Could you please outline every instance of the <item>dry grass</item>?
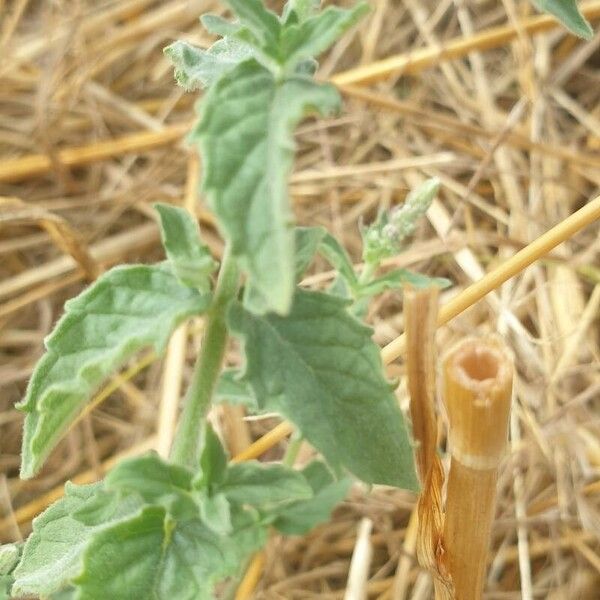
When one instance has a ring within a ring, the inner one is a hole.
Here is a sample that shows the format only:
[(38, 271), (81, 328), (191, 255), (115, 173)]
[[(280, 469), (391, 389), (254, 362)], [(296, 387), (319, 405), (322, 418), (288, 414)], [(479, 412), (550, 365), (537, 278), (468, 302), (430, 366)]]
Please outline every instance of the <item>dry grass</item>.
[[(210, 215), (195, 200), (193, 159), (181, 136), (193, 119), (193, 98), (175, 87), (161, 48), (176, 37), (204, 45), (210, 42), (197, 23), (198, 13), (221, 10), (215, 0), (55, 0), (0, 0), (0, 197), (0, 392), (0, 505), (3, 542), (26, 536), (31, 518), (55, 497), (66, 479), (93, 480), (118, 453), (167, 444), (176, 386), (186, 384), (202, 326), (193, 324), (172, 342), (165, 362), (145, 355), (112, 384), (54, 453), (40, 477), (26, 483), (17, 479), (22, 416), (13, 408), (42, 349), (42, 341), (61, 312), (64, 300), (78, 292), (87, 279), (113, 264), (162, 258), (150, 203), (162, 200), (196, 208), (207, 239), (217, 256), (222, 248)], [(292, 190), (299, 222), (325, 225), (341, 238), (358, 261), (357, 218), (372, 219), (377, 209), (402, 202), (407, 190), (428, 176), (440, 176), (444, 188), (411, 246), (396, 262), (429, 274), (449, 277), (457, 284), (441, 297), (443, 303), (598, 195), (600, 132), (599, 35), (586, 44), (567, 35), (550, 20), (534, 18), (527, 0), (482, 0), (478, 2), (372, 0), (373, 12), (356, 33), (346, 36), (321, 63), (322, 78), (353, 69), (337, 81), (354, 86), (371, 79), (370, 88), (347, 88), (344, 114), (334, 120), (305, 123), (298, 135), (299, 152)], [(486, 598), (597, 598), (600, 587), (600, 356), (598, 318), (600, 305), (599, 228), (594, 223), (438, 331), (439, 350), (468, 334), (499, 333), (515, 354), (517, 367), (510, 452), (502, 466)], [(301, 539), (273, 538), (268, 547), (258, 598), (343, 598), (360, 520), (369, 518), (371, 534), (364, 525), (357, 550), (371, 557), (365, 589), (370, 598), (432, 598), (431, 581), (414, 562), (415, 498), (402, 491), (377, 489), (368, 495), (357, 487), (329, 524)], [(403, 330), (401, 297), (390, 293), (373, 304), (370, 314), (377, 342), (385, 347)], [(238, 414), (217, 415), (239, 450), (277, 424), (273, 419), (240, 423)], [(399, 400), (407, 407), (405, 369), (399, 360), (388, 371), (400, 379)], [(318, 287), (330, 277), (320, 263), (311, 282)], [(600, 16), (600, 2), (587, 2), (589, 16)], [(397, 60), (373, 67), (374, 61), (397, 55)], [(508, 24), (502, 37), (493, 29)], [(279, 457), (281, 447), (266, 456)]]

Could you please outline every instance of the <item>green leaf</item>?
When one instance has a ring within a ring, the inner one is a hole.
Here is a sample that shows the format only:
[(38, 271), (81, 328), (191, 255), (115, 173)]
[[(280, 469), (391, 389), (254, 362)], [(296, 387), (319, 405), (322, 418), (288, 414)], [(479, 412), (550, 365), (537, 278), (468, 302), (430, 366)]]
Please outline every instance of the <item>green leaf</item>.
[(228, 457), (218, 436), (213, 429), (209, 422), (205, 422), (203, 430), (202, 448), (200, 458), (200, 467), (199, 474), (194, 478), (193, 486), (195, 489), (208, 488), (221, 483), (225, 477), (228, 461)]
[(77, 590), (71, 586), (53, 594), (49, 596), (50, 600), (77, 600)]
[(235, 35), (240, 30), (241, 26), (239, 23), (232, 23), (221, 17), (210, 13), (202, 14), (200, 18), (202, 24), (209, 33), (225, 37)]
[(232, 511), (232, 517), (233, 533), (229, 535), (225, 544), (226, 553), (231, 556), (231, 565), (228, 567), (229, 571), (225, 575), (234, 575), (236, 570), (241, 571), (252, 554), (266, 545), (268, 534), (268, 528), (260, 517), (250, 511), (237, 509)]
[(255, 461), (254, 460), (229, 466), (224, 482), (219, 487), (219, 492), (225, 495), (230, 502), (242, 505), (249, 505), (261, 510), (270, 510), (278, 505), (285, 504), (302, 499), (312, 498), (312, 490), (300, 472), (280, 464), (265, 465)]
[[(295, 260), (295, 281), (299, 282), (312, 261), (323, 238), (328, 235), (326, 230), (321, 227), (294, 227), (294, 234)], [(249, 282), (244, 291), (244, 305), (252, 307), (254, 313), (261, 314), (269, 311), (269, 304), (261, 293)]]
[(0, 545), (0, 575), (8, 575), (13, 571), (19, 560), (21, 552), (20, 548), (17, 544), (11, 543), (11, 544)]
[(87, 506), (96, 505), (97, 494), (102, 491), (102, 484), (79, 486), (67, 483), (65, 487), (65, 496), (60, 500), (51, 506), (33, 521), (33, 530), (24, 547), (22, 557), (14, 572), (15, 582), (13, 589), (14, 595), (39, 595), (44, 596), (61, 590), (81, 570), (81, 554), (94, 533), (114, 521), (122, 518), (138, 509), (139, 505), (136, 499), (129, 498), (111, 506), (111, 510), (102, 513), (100, 522), (89, 519), (88, 525), (74, 517), (77, 511), (83, 511)]
[[(102, 483), (89, 486), (75, 486), (67, 484), (65, 497), (45, 511), (33, 524), (33, 532), (25, 545), (22, 558), (15, 571), (14, 595), (50, 597), (57, 600), (109, 598), (113, 599), (150, 598), (157, 600), (208, 600), (213, 598), (214, 585), (225, 578), (235, 575), (251, 554), (266, 542), (267, 527), (242, 508), (231, 513), (229, 535), (217, 534), (198, 518), (199, 508), (191, 518), (173, 519), (163, 506), (143, 506), (139, 493), (127, 494), (125, 487), (120, 490), (118, 503), (112, 502), (117, 494), (105, 492)], [(138, 480), (136, 487), (149, 497), (159, 497), (157, 478), (153, 468), (148, 484)], [(176, 493), (189, 477), (177, 472), (171, 479)], [(215, 516), (213, 512), (208, 523), (214, 526)], [(148, 465), (141, 470), (148, 474)]]
[(38, 363), (30, 380), (25, 398), (18, 406), (26, 415), (23, 444), (21, 476), (27, 478), (32, 477), (100, 384), (142, 348), (153, 347), (158, 354), (163, 351), (174, 328), (190, 316), (205, 312), (210, 302), (210, 296), (182, 286), (166, 265), (136, 265), (117, 267), (103, 275), (80, 295), (65, 304), (65, 314), (58, 322), (53, 332), (45, 341), (47, 352)]
[(104, 483), (108, 491), (112, 490), (125, 494), (139, 494), (146, 503), (160, 505), (166, 508), (170, 515), (177, 518), (195, 516), (197, 512), (195, 502), (190, 493), (192, 485), (193, 473), (186, 468), (168, 463), (153, 452), (140, 457), (122, 460), (107, 476)]
[(338, 274), (331, 283), (326, 289), (327, 293), (331, 295), (339, 296), (341, 298), (348, 300), (352, 300), (352, 293), (354, 293), (354, 289), (351, 294), (351, 291), (345, 279)]
[(106, 477), (105, 482), (106, 488), (126, 492), (138, 492), (147, 503), (160, 503), (161, 498), (165, 495), (191, 489), (192, 473), (186, 468), (163, 461), (154, 451), (143, 456), (122, 460)]
[(224, 494), (219, 493), (211, 496), (205, 494), (201, 496), (199, 500), (200, 514), (203, 522), (216, 533), (222, 535), (229, 534), (232, 530), (231, 511), (229, 502)]
[(303, 60), (319, 55), (326, 50), (346, 31), (369, 11), (368, 3), (360, 2), (351, 9), (347, 10), (336, 7), (329, 7), (321, 13), (304, 19), (300, 23), (286, 26), (281, 35), (281, 54), (284, 58), (288, 68), (293, 67)]
[(345, 249), (341, 245), (331, 234), (327, 233), (324, 237), (319, 247), (319, 252), (337, 271), (352, 292), (358, 287), (358, 279), (354, 270), (353, 264)]
[(325, 229), (321, 227), (296, 227), (294, 231), (295, 235), (295, 277), (296, 281), (300, 281), (313, 259), (321, 242), (327, 233)]
[(96, 484), (97, 488), (94, 493), (93, 497), (89, 499), (81, 506), (72, 510), (71, 515), (75, 520), (89, 527), (95, 527), (111, 521), (120, 511), (120, 507), (124, 505), (133, 507), (132, 512), (143, 503), (141, 497), (132, 497), (125, 499), (112, 492), (105, 491), (103, 484)]
[(274, 315), (263, 317), (253, 315), (237, 304), (232, 305), (229, 317), (231, 329), (242, 341), (246, 350), (246, 376), (262, 409), (278, 411), (298, 426), (301, 432), (323, 455), (337, 472), (343, 466), (365, 482), (383, 484), (412, 489), (417, 487), (411, 444), (391, 385), (384, 377), (379, 350), (371, 339), (372, 330), (358, 321), (347, 312), (348, 301), (321, 293), (297, 290), (290, 314), (285, 318)]
[(296, 21), (302, 22), (317, 12), (320, 4), (320, 0), (288, 0), (284, 7), (282, 18), (286, 24), (290, 21), (292, 17), (295, 17)]
[(144, 508), (135, 516), (107, 527), (94, 535), (83, 552), (83, 571), (73, 580), (78, 589), (78, 597), (82, 600), (96, 600), (100, 598), (109, 598), (113, 600), (130, 600), (134, 598), (152, 598), (155, 587), (156, 577), (163, 555), (163, 546), (168, 533), (168, 523), (165, 519), (165, 508), (150, 506)]
[(267, 531), (266, 527), (259, 526), (244, 515), (234, 515), (232, 518), (233, 532), (227, 536), (217, 535), (199, 520), (187, 521), (175, 527), (164, 555), (158, 575), (153, 598), (160, 600), (212, 600), (216, 597), (213, 591), (215, 583), (238, 574), (242, 566), (252, 554), (266, 543)]
[(344, 478), (338, 481), (334, 479), (327, 467), (320, 461), (313, 461), (302, 470), (302, 474), (311, 486), (314, 495), (311, 499), (295, 502), (281, 509), (272, 525), (281, 532), (288, 535), (303, 535), (318, 525), (328, 521), (334, 508), (347, 494), (352, 482), (349, 478)]
[(11, 596), (11, 589), (14, 582), (13, 571), (19, 561), (21, 550), (20, 546), (15, 544), (0, 545), (0, 600), (8, 600)]
[(293, 129), (306, 113), (315, 109), (325, 115), (339, 107), (339, 95), (333, 86), (317, 84), (306, 77), (296, 75), (277, 83), (269, 71), (253, 59), (242, 63), (219, 79), (208, 91), (203, 102), (201, 117), (191, 139), (198, 139), (204, 163), (203, 189), (209, 205), (216, 214), (220, 227), (240, 265), (246, 272), (260, 300), (248, 305), (250, 309), (260, 313), (270, 310), (283, 314), (289, 310), (294, 286), (294, 237), (287, 185), (294, 154)]
[(244, 562), (266, 539), (266, 528), (259, 526), (245, 515), (235, 515), (232, 520), (233, 530), (229, 536), (218, 535), (197, 519), (176, 522), (169, 518), (162, 507), (149, 506), (127, 520), (116, 523), (97, 533), (85, 549), (81, 574), (74, 580), (81, 600), (96, 600), (100, 598), (123, 600), (150, 598), (157, 600), (209, 600), (214, 598), (213, 588), (216, 583), (237, 573)]
[(259, 41), (264, 50), (270, 49), (275, 50), (278, 44), (281, 28), (281, 24), (276, 14), (267, 9), (261, 0), (225, 0), (239, 19), (241, 24), (247, 27), (252, 31)]
[(0, 600), (9, 600), (11, 597), (11, 591), (13, 580), (12, 576), (8, 575), (0, 575)]
[(258, 405), (250, 387), (241, 377), (240, 372), (236, 369), (226, 369), (221, 374), (217, 383), (214, 401), (218, 403), (227, 403), (233, 405), (238, 405), (245, 406), (253, 412), (258, 412)]
[(230, 71), (243, 61), (254, 56), (255, 52), (250, 46), (232, 38), (228, 37), (218, 41), (206, 50), (201, 49), (183, 41), (177, 41), (165, 48), (164, 53), (171, 61), (175, 68), (175, 77), (178, 84), (187, 91), (202, 89), (210, 86), (226, 73)]
[(552, 14), (567, 27), (570, 31), (583, 38), (587, 39), (591, 39), (593, 35), (593, 29), (577, 8), (576, 0), (532, 0), (534, 5), (540, 10)]
[(225, 479), (219, 487), (219, 492), (223, 494), (230, 502), (262, 509), (269, 509), (277, 505), (309, 498), (313, 495), (310, 487), (300, 472), (283, 465), (266, 465), (253, 460), (229, 466)]
[(210, 292), (211, 284), (210, 276), (218, 266), (213, 259), (207, 246), (201, 242), (198, 224), (185, 209), (165, 204), (155, 204), (154, 207), (160, 215), (162, 241), (168, 258), (175, 274), (184, 285), (198, 289), (202, 293)]
[(403, 269), (398, 269), (389, 272), (382, 276), (373, 280), (366, 284), (360, 286), (359, 296), (375, 296), (387, 290), (402, 288), (405, 284), (409, 284), (416, 288), (424, 288), (432, 286), (436, 286), (442, 289), (448, 288), (451, 284), (449, 279), (435, 277), (433, 278)]

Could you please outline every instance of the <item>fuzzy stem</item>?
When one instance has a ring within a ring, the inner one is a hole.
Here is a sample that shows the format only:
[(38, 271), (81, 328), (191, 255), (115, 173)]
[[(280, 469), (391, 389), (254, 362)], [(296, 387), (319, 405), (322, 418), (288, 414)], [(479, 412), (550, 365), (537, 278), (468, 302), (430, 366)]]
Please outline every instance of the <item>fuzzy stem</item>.
[(450, 422), (450, 441), (452, 460), (448, 483), (444, 532), (444, 543), (448, 558), (448, 565), (457, 600), (481, 600), (484, 584), (488, 549), (495, 508), (497, 469), (506, 448), (512, 386), (512, 363), (503, 347), (494, 341), (467, 339), (452, 350), (444, 362), (444, 397)]
[(365, 284), (369, 283), (372, 279), (375, 272), (377, 268), (377, 264), (372, 262), (365, 262), (363, 268), (359, 277), (359, 284)]
[(303, 436), (298, 436), (291, 439), (285, 452), (282, 462), (285, 466), (293, 467), (300, 450), (303, 440)]
[(227, 339), (226, 312), (229, 303), (236, 293), (238, 284), (238, 269), (233, 258), (226, 252), (223, 260), (213, 301), (206, 318), (206, 328), (201, 350), (196, 361), (193, 377), (187, 392), (171, 454), (171, 460), (176, 463), (192, 467), (196, 466), (199, 460), (200, 442), (200, 434), (204, 417), (210, 406), (214, 390), (221, 368)]

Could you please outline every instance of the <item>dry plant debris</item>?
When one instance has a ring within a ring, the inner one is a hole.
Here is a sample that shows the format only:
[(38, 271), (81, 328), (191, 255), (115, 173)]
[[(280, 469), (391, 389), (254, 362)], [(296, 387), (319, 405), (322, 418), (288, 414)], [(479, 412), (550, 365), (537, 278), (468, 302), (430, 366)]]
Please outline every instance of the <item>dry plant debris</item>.
[[(210, 41), (197, 22), (198, 14), (222, 10), (211, 0), (19, 1), (0, 3), (0, 194), (3, 198), (0, 238), (0, 496), (3, 541), (18, 540), (27, 533), (31, 518), (47, 505), (66, 479), (93, 481), (120, 454), (156, 445), (157, 420), (175, 400), (161, 381), (185, 385), (192, 367), (185, 358), (198, 343), (200, 326), (193, 325), (171, 346), (164, 362), (143, 356), (115, 381), (59, 447), (38, 479), (22, 483), (18, 477), (22, 416), (13, 408), (39, 355), (43, 339), (60, 314), (64, 300), (78, 292), (90, 275), (118, 262), (152, 261), (162, 258), (150, 205), (158, 201), (196, 207), (209, 245), (217, 255), (222, 247), (210, 216), (195, 199), (190, 152), (182, 138), (193, 118), (192, 97), (175, 88), (161, 48), (177, 37), (205, 47)], [(339, 118), (302, 126), (292, 192), (299, 222), (326, 226), (342, 237), (358, 262), (359, 235), (353, 226), (358, 216), (371, 222), (378, 208), (402, 203), (407, 191), (428, 177), (439, 177), (444, 188), (408, 251), (389, 263), (452, 279), (456, 286), (441, 295), (444, 302), (599, 194), (600, 84), (597, 35), (586, 43), (567, 34), (546, 17), (534, 16), (528, 1), (453, 2), (373, 0), (371, 17), (333, 49), (320, 65), (322, 79), (359, 68), (373, 74), (373, 62), (392, 56), (401, 57), (367, 88), (348, 89), (344, 113)], [(438, 331), (440, 350), (469, 334), (499, 333), (514, 352), (517, 366), (510, 452), (501, 467), (486, 598), (596, 598), (600, 587), (600, 468), (599, 227), (594, 223)], [(360, 519), (370, 519), (372, 554), (365, 593), (374, 598), (432, 598), (432, 581), (414, 560), (414, 496), (399, 491), (355, 489), (330, 523), (304, 538), (270, 541), (257, 598), (343, 598)], [(379, 345), (394, 341), (403, 330), (401, 301), (391, 293), (370, 311)], [(236, 439), (256, 439), (278, 423), (268, 419), (240, 423), (236, 414), (226, 411), (214, 417)], [(390, 365), (389, 374), (400, 379), (399, 400), (407, 408), (405, 370), (401, 361)], [(582, 3), (590, 20), (600, 16), (599, 2)], [(330, 276), (324, 268), (313, 273), (313, 286), (323, 286)], [(453, 47), (462, 39), (461, 52), (445, 55), (439, 48)], [(507, 25), (509, 34), (493, 37), (485, 33)], [(232, 346), (228, 359), (235, 365), (236, 353)], [(364, 83), (355, 73), (349, 84)]]

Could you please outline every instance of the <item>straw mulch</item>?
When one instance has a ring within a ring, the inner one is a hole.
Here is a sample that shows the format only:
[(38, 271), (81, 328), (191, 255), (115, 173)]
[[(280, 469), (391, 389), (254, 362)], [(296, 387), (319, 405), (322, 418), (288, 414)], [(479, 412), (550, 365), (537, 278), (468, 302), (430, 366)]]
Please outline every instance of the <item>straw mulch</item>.
[[(213, 0), (54, 0), (1, 0), (0, 5), (0, 498), (2, 541), (17, 540), (28, 534), (31, 518), (59, 495), (64, 480), (93, 481), (118, 454), (169, 444), (172, 429), (168, 419), (187, 380), (200, 337), (198, 323), (179, 333), (163, 361), (144, 354), (97, 399), (97, 406), (75, 425), (35, 481), (18, 480), (22, 416), (12, 405), (22, 397), (26, 382), (64, 303), (101, 271), (119, 262), (154, 261), (162, 258), (151, 204), (162, 200), (197, 210), (207, 240), (217, 256), (222, 248), (211, 218), (196, 197), (197, 162), (182, 138), (193, 119), (194, 97), (175, 87), (162, 47), (179, 37), (203, 46), (212, 42), (196, 21), (199, 13), (223, 11)], [(407, 73), (387, 72), (369, 84), (370, 98), (347, 93), (344, 112), (336, 119), (305, 122), (298, 135), (299, 153), (291, 188), (299, 222), (325, 225), (341, 239), (359, 262), (358, 219), (372, 220), (378, 208), (401, 203), (407, 191), (428, 176), (439, 176), (444, 188), (408, 250), (394, 263), (453, 280), (454, 288), (442, 295), (442, 303), (597, 195), (600, 182), (600, 108), (599, 35), (585, 43), (554, 26), (530, 35), (531, 4), (525, 0), (454, 1), (374, 0), (372, 14), (321, 61), (321, 78), (383, 58), (449, 43), (458, 37), (474, 41), (469, 54), (420, 62)], [(438, 331), (439, 352), (467, 334), (499, 333), (516, 355), (517, 372), (509, 454), (502, 467), (486, 598), (600, 598), (600, 384), (598, 318), (600, 304), (599, 227), (595, 223)], [(357, 486), (330, 523), (302, 539), (271, 539), (258, 594), (265, 598), (343, 598), (358, 531), (366, 578), (358, 582), (372, 598), (432, 598), (431, 580), (414, 563), (414, 527), (408, 527), (416, 498), (402, 491), (377, 489), (367, 494)], [(391, 293), (373, 303), (369, 317), (381, 346), (396, 338), (403, 330), (401, 297)], [(217, 415), (233, 453), (277, 424), (275, 419), (242, 422), (234, 410)], [(475, 33), (506, 24), (516, 34), (488, 49)], [(399, 401), (407, 407), (403, 361), (395, 361), (388, 373), (400, 379)], [(324, 285), (330, 276), (324, 264), (316, 264), (312, 285)], [(281, 457), (283, 443), (265, 458)]]

